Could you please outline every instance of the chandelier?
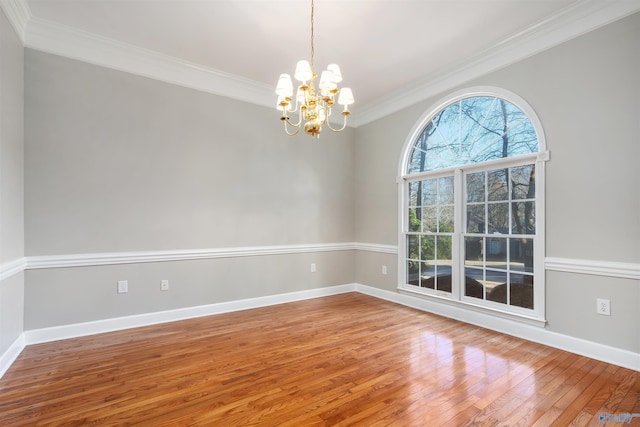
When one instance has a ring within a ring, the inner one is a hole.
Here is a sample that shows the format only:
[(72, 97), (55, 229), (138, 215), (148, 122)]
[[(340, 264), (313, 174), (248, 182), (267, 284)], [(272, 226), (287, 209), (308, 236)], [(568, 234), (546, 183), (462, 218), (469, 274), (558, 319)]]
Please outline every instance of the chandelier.
[[(317, 76), (314, 70), (314, 0), (311, 0), (311, 62), (304, 60), (298, 61), (294, 76), (300, 83), (295, 94), (295, 105), (292, 79), (289, 74), (281, 74), (276, 88), (276, 94), (278, 95), (277, 108), (282, 114), (281, 119), (284, 125), (284, 129), (287, 134), (292, 136), (297, 134), (301, 128), (314, 139), (318, 138), (324, 124), (332, 131), (337, 132), (344, 130), (347, 123), (347, 116), (351, 114), (347, 107), (355, 102), (351, 89), (347, 87), (339, 89), (338, 85), (342, 80), (341, 72), (337, 64), (330, 64), (321, 74), (320, 80), (317, 89), (315, 83)], [(343, 117), (343, 125), (339, 128), (333, 128), (329, 120), (332, 113), (332, 108), (336, 102), (336, 97), (338, 104), (344, 107), (341, 113)], [(298, 118), (295, 123), (290, 120), (289, 114), (297, 114)]]

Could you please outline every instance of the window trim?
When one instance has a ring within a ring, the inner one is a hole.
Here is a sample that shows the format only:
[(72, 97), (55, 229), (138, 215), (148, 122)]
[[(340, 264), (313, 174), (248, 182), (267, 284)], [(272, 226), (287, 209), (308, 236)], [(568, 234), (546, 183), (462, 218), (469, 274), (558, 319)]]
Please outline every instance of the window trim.
[[(512, 307), (508, 310), (502, 309), (499, 303), (491, 304), (483, 300), (481, 304), (474, 303), (473, 299), (462, 295), (458, 278), (463, 274), (464, 264), (459, 259), (464, 237), (461, 227), (463, 218), (462, 209), (456, 209), (456, 223), (458, 232), (454, 236), (454, 247), (456, 251), (452, 258), (457, 265), (452, 282), (452, 290), (451, 295), (421, 292), (416, 289), (406, 287), (406, 262), (405, 229), (407, 229), (407, 194), (408, 182), (452, 174), (462, 182), (463, 174), (479, 170), (493, 169), (507, 164), (511, 167), (526, 164), (534, 164), (536, 169), (536, 212), (545, 212), (545, 164), (549, 159), (544, 132), (540, 121), (534, 110), (524, 99), (505, 89), (487, 86), (478, 86), (457, 91), (438, 100), (415, 122), (404, 143), (398, 169), (397, 181), (398, 189), (398, 290), (439, 302), (522, 322), (537, 326), (546, 325), (545, 294), (545, 271), (544, 267), (545, 247), (545, 216), (536, 214), (536, 243), (534, 247), (534, 309), (520, 311)], [(412, 174), (407, 174), (407, 166), (414, 144), (428, 123), (445, 108), (463, 99), (480, 96), (490, 96), (504, 99), (520, 109), (529, 118), (538, 138), (538, 152), (529, 154), (498, 159)], [(455, 206), (464, 206), (462, 191), (455, 191)]]

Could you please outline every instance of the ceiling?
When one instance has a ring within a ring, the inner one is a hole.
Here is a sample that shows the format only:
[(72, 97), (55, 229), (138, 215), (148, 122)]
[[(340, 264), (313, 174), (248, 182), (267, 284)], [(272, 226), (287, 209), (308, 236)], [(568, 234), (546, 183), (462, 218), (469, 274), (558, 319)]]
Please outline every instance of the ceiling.
[[(344, 80), (342, 85), (353, 88), (356, 103), (352, 107), (357, 126), (486, 72), (499, 68), (617, 19), (640, 10), (640, 0), (362, 0), (315, 0), (315, 63), (318, 70), (333, 62), (340, 64)], [(3, 8), (23, 39), (25, 46), (263, 105), (276, 106), (274, 88), (280, 73), (293, 73), (297, 60), (310, 58), (310, 0), (0, 0)]]

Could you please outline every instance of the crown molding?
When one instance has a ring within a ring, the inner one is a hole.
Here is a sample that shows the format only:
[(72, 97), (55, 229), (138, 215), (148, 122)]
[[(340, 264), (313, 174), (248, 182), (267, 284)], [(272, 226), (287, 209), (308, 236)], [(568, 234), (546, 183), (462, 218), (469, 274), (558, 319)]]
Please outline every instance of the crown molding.
[(32, 14), (27, 4), (26, 0), (0, 0), (0, 7), (4, 12), (24, 46), (25, 39), (25, 35), (28, 22), (32, 19)]
[[(273, 86), (243, 78), (187, 61), (45, 20), (32, 16), (26, 0), (0, 0), (0, 5), (26, 47), (202, 91), (266, 107), (273, 107)], [(465, 60), (426, 76), (420, 80), (376, 101), (356, 108), (350, 120), (350, 126), (357, 127), (389, 115), (483, 75), (504, 67), (631, 14), (640, 10), (640, 2), (631, 0), (581, 0), (562, 10), (557, 14), (513, 35)]]
[(571, 5), (552, 16), (508, 37), (493, 46), (451, 66), (431, 74), (375, 102), (354, 110), (351, 120), (353, 126), (358, 127), (396, 112), (479, 77), (507, 66), (632, 14), (640, 10), (640, 2), (629, 0), (604, 1), (600, 0), (581, 0)]
[(35, 17), (31, 17), (28, 23), (24, 45), (29, 48), (149, 78), (263, 106), (273, 106), (273, 86), (247, 79), (157, 52)]

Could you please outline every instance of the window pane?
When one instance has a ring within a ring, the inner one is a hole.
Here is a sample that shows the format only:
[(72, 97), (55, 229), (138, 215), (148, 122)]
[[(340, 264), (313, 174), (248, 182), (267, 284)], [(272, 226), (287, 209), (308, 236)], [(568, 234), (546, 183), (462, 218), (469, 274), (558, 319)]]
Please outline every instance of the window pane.
[(533, 276), (518, 274), (510, 274), (510, 305), (518, 306), (524, 308), (533, 309)]
[(407, 283), (410, 284), (414, 285), (419, 286), (419, 262), (417, 261), (407, 261)]
[(439, 112), (425, 127), (413, 146), (407, 170), (410, 173), (435, 170), (464, 164), (479, 163), (490, 160), (536, 152), (539, 150), (536, 133), (530, 120), (520, 109), (506, 100), (490, 96), (466, 98), (449, 105)]
[(485, 202), (485, 172), (480, 172), (478, 173), (469, 174), (466, 176), (467, 190), (467, 202)]
[(465, 268), (465, 288), (464, 292), (465, 296), (477, 298), (484, 299), (484, 287), (482, 283), (483, 281), (483, 270), (474, 268)]
[(418, 200), (420, 184), (419, 182), (409, 182), (408, 185), (408, 192), (409, 192), (408, 196), (409, 206), (419, 206)]
[(485, 233), (485, 205), (484, 204), (480, 205), (467, 205), (467, 233)]
[(487, 270), (486, 273), (487, 299), (492, 301), (507, 304), (507, 272), (499, 272)]
[(428, 147), (427, 146), (428, 136), (432, 133), (433, 129), (433, 125), (431, 122), (425, 129), (416, 142), (416, 143), (414, 147), (423, 151), (426, 152)]
[(421, 255), (420, 259), (424, 261), (433, 261), (435, 258), (435, 236), (421, 236)]
[(439, 208), (439, 215), (438, 232), (454, 232), (454, 206), (445, 206)]
[(452, 278), (450, 266), (445, 266), (443, 269), (439, 264), (437, 268), (436, 288), (437, 290), (450, 293), (452, 290)]
[(508, 151), (508, 156), (515, 156), (530, 153), (538, 150), (538, 145), (537, 136), (531, 122), (524, 113), (511, 104), (510, 104), (513, 110), (518, 110), (512, 113), (509, 120), (509, 128), (506, 135), (506, 138), (509, 144)]
[(456, 152), (457, 144), (460, 132), (459, 133), (460, 113), (460, 103), (457, 102), (447, 107), (442, 113), (439, 121), (437, 121), (437, 132), (436, 132), (441, 139), (441, 147), (444, 149), (439, 151), (439, 153), (443, 158), (451, 156)]
[(529, 201), (531, 202), (522, 202), (512, 203), (512, 230), (514, 234), (535, 234), (535, 202)]
[(437, 248), (437, 259), (436, 263), (437, 267), (437, 289), (446, 292), (451, 292), (452, 288), (451, 282), (452, 278), (452, 236), (437, 236), (436, 240)]
[(487, 175), (488, 185), (488, 200), (493, 201), (508, 200), (507, 170), (508, 169), (500, 169), (498, 170), (489, 171)]
[(480, 237), (465, 237), (465, 265), (483, 266), (483, 246), (484, 238)]
[(407, 258), (416, 259), (420, 259), (419, 247), (420, 241), (420, 237), (415, 235), (407, 235)]
[(424, 232), (437, 232), (437, 207), (426, 207), (422, 209), (422, 228)]
[(510, 270), (516, 271), (533, 272), (533, 265), (534, 243), (533, 239), (510, 239)]
[(500, 238), (488, 237), (486, 240), (486, 266), (491, 268), (506, 269), (507, 265), (507, 243), (508, 239), (504, 238)]
[(438, 180), (439, 200), (440, 204), (454, 204), (454, 179), (453, 175), (448, 177), (443, 177)]
[(434, 179), (428, 180), (421, 181), (422, 191), (422, 205), (426, 206), (429, 205), (436, 205), (437, 201), (437, 181)]
[(413, 148), (411, 155), (410, 161), (407, 169), (409, 173), (417, 173), (425, 170), (427, 158), (427, 140), (428, 132), (425, 131), (421, 134)]
[(509, 203), (493, 203), (488, 205), (488, 228), (487, 233), (491, 234), (495, 233), (502, 234), (509, 234)]
[(535, 170), (534, 165), (527, 165), (525, 166), (512, 168), (511, 171), (512, 198), (515, 200), (526, 199), (531, 199), (535, 198)]
[(440, 261), (438, 265), (446, 265), (451, 266), (452, 254), (452, 236), (437, 236), (437, 259)]
[(421, 208), (410, 208), (409, 210), (408, 227), (409, 232), (417, 232), (421, 231)]
[(416, 163), (416, 149), (414, 146), (411, 153), (409, 162), (407, 166), (407, 173), (410, 174), (416, 173), (420, 172), (420, 170)]
[(433, 289), (435, 288), (435, 267), (432, 263), (422, 262), (420, 264), (421, 268), (420, 275), (420, 286), (423, 287)]

